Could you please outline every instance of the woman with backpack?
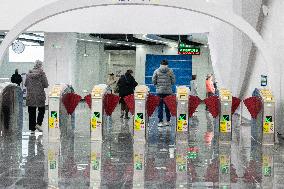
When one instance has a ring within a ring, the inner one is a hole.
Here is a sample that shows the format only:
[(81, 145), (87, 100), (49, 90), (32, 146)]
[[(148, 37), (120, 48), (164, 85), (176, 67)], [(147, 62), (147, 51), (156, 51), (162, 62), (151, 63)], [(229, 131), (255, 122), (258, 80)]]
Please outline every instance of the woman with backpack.
[(134, 94), (135, 87), (139, 84), (134, 80), (136, 79), (132, 76), (133, 72), (132, 70), (127, 70), (125, 74), (121, 76), (117, 83), (119, 95), (120, 97), (121, 110), (121, 114), (120, 118), (123, 118), (125, 114), (125, 119), (129, 119), (129, 118), (128, 114), (129, 110), (124, 100), (124, 97), (129, 95)]

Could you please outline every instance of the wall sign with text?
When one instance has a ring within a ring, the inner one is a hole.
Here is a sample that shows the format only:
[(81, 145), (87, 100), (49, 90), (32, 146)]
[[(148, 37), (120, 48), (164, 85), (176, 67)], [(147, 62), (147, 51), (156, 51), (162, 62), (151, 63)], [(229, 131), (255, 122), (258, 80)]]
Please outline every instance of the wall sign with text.
[(178, 54), (187, 55), (200, 55), (200, 48), (193, 47), (190, 45), (188, 45), (184, 43), (179, 43), (178, 50)]

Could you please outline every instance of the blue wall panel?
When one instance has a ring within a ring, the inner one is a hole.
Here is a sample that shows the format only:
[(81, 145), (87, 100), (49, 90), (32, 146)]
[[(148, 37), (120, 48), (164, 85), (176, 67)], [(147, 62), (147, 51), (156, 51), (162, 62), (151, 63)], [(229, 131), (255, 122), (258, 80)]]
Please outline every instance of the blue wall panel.
[(152, 76), (155, 70), (160, 66), (160, 62), (163, 60), (167, 60), (169, 63), (169, 67), (174, 70), (173, 71), (176, 77), (176, 84), (173, 88), (174, 92), (176, 88), (176, 86), (183, 85), (190, 87), (190, 82), (192, 78), (192, 56), (190, 55), (156, 55), (148, 54), (146, 55), (145, 74), (145, 83), (150, 89), (151, 94), (152, 93), (156, 93), (155, 88), (152, 83)]

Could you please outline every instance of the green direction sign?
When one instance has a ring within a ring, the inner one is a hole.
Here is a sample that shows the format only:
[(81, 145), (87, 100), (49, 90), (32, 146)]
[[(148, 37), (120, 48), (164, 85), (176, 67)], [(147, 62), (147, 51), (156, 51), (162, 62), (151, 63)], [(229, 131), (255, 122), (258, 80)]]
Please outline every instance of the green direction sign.
[(182, 121), (186, 119), (186, 114), (180, 114), (179, 119), (179, 120), (183, 120)]
[(186, 171), (186, 165), (184, 164), (179, 164), (178, 167), (178, 171), (182, 172)]
[(223, 115), (222, 117), (222, 121), (230, 121), (230, 119), (229, 115)]
[(229, 165), (228, 165), (224, 164), (226, 165), (221, 165), (221, 170), (222, 174), (228, 174), (229, 172)]
[(56, 162), (57, 161), (54, 160), (50, 161), (50, 169), (56, 169)]
[(266, 116), (265, 121), (265, 122), (270, 123), (272, 122), (272, 116)]
[(58, 116), (57, 112), (55, 111), (51, 111), (51, 117), (56, 119)]
[(136, 164), (135, 162), (135, 170), (142, 170), (142, 163), (141, 162), (137, 162)]
[(188, 152), (187, 157), (189, 159), (196, 159), (197, 157), (197, 153), (195, 152)]
[(137, 113), (136, 117), (135, 115), (135, 120), (139, 120), (143, 119), (143, 113)]
[(263, 169), (264, 176), (271, 176), (272, 172), (272, 168), (269, 166), (265, 166)]
[(94, 118), (100, 118), (100, 112), (94, 112), (93, 117)]
[(93, 160), (92, 163), (92, 169), (95, 170), (99, 170), (99, 161), (97, 160)]

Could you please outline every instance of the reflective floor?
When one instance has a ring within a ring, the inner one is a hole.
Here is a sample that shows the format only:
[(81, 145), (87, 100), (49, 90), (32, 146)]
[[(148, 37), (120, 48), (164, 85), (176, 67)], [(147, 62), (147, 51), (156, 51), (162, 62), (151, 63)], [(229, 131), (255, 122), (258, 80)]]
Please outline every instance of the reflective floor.
[(76, 189), (91, 188), (116, 189), (121, 188), (125, 189), (132, 188), (166, 189), (175, 188), (234, 188), (238, 189), (249, 188), (284, 188), (284, 148), (281, 144), (273, 146), (265, 146), (251, 136), (251, 125), (248, 121), (233, 117), (233, 127), (232, 142), (227, 144), (219, 143), (217, 126), (212, 116), (205, 112), (205, 106), (200, 106), (194, 117), (190, 121), (190, 126), (188, 142), (175, 141), (175, 126), (157, 128), (157, 120), (154, 115), (150, 120), (149, 135), (146, 143), (133, 143), (131, 124), (132, 120), (119, 119), (118, 109), (111, 118), (107, 119), (107, 125), (104, 131), (105, 137), (104, 142), (91, 142), (89, 134), (89, 121), (88, 117), (90, 113), (86, 104), (82, 103), (76, 110), (74, 119), (68, 124), (63, 126), (65, 130), (59, 142), (48, 142), (47, 127), (47, 117), (45, 121), (43, 136), (40, 132), (31, 137), (27, 123), (27, 112), (24, 113), (24, 122), (22, 130), (18, 133), (6, 131), (1, 131), (0, 144), (0, 188), (72, 188)]

